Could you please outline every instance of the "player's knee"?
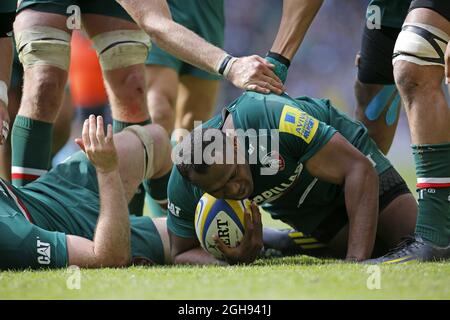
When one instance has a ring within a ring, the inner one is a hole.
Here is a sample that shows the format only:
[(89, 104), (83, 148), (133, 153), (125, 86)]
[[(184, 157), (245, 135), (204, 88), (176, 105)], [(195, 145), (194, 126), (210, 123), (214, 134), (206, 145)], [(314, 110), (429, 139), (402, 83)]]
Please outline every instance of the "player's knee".
[(117, 73), (118, 76), (113, 78), (112, 81), (113, 93), (116, 98), (124, 104), (128, 106), (134, 106), (142, 108), (146, 108), (145, 104), (145, 93), (146, 89), (145, 76), (141, 71), (140, 68), (132, 68), (128, 70), (123, 74)]
[(41, 113), (52, 113), (54, 118), (56, 118), (56, 114), (55, 110), (58, 110), (65, 84), (65, 78), (63, 79), (54, 72), (51, 71), (52, 67), (47, 67), (44, 69), (35, 69), (31, 72), (29, 71), (25, 73), (25, 87), (23, 95), (23, 99), (26, 100), (25, 107), (27, 105)]
[(394, 76), (396, 83), (397, 87), (402, 94), (403, 98), (406, 102), (413, 99), (415, 95), (419, 94), (422, 92), (430, 92), (430, 90), (440, 90), (441, 84), (441, 77), (436, 77), (428, 76), (421, 67), (409, 62), (399, 61), (394, 66)]
[(46, 26), (35, 26), (15, 32), (16, 47), (20, 61), (25, 69), (26, 70), (35, 66), (52, 66), (60, 69), (66, 71), (68, 70), (70, 61), (70, 39), (71, 37), (69, 33), (60, 29)]

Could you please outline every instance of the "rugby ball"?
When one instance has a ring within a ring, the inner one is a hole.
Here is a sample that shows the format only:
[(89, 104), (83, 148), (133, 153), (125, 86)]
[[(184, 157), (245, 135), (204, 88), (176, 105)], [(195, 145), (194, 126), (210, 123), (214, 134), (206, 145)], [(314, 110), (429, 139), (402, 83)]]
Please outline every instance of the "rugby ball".
[(243, 237), (245, 230), (245, 223), (244, 216), (245, 208), (250, 211), (250, 200), (232, 200), (218, 199), (206, 193), (205, 193), (198, 202), (195, 214), (195, 228), (198, 239), (203, 249), (207, 251), (219, 259), (224, 259), (222, 252), (216, 246), (213, 236), (217, 235), (224, 243), (230, 247), (236, 247)]

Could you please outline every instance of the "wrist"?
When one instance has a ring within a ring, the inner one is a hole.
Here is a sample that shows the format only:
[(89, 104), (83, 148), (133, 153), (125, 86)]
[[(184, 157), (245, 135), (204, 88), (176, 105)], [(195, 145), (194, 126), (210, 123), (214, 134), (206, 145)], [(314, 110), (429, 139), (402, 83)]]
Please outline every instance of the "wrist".
[(228, 54), (226, 54), (220, 61), (220, 62), (216, 68), (216, 72), (221, 75), (227, 78), (232, 66), (237, 59), (237, 58), (232, 56)]
[(119, 173), (118, 166), (119, 165), (116, 165), (113, 167), (106, 168), (100, 167), (95, 166), (97, 174), (104, 175), (114, 175)]
[(266, 56), (276, 60), (286, 66), (286, 68), (289, 68), (291, 63), (291, 62), (289, 59), (282, 55), (275, 52), (269, 51)]
[(290, 65), (290, 60), (286, 58), (281, 55), (271, 52), (270, 52), (266, 55), (265, 59), (276, 67), (274, 68), (274, 72), (279, 78), (284, 84), (285, 82), (287, 77), (288, 69)]

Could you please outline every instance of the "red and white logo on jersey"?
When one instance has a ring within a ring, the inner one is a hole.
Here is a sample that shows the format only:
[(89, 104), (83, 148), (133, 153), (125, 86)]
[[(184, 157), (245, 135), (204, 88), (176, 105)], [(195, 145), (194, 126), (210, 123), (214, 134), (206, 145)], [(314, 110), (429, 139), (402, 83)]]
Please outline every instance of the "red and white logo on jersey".
[(261, 161), (262, 165), (267, 167), (276, 168), (278, 165), (278, 171), (283, 171), (285, 168), (285, 161), (283, 157), (277, 151), (273, 151), (265, 155)]

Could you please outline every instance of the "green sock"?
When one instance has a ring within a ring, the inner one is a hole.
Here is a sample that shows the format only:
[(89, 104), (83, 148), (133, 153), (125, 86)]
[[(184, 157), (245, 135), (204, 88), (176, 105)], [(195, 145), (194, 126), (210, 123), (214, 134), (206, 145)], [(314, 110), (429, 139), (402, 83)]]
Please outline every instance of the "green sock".
[[(145, 200), (145, 191), (143, 185), (141, 184), (129, 204), (129, 210), (130, 214), (133, 214), (137, 216), (143, 216), (143, 211)], [(151, 123), (150, 119), (139, 123), (133, 123), (125, 122), (113, 119), (113, 133), (117, 133), (129, 126), (136, 125), (146, 125)]]
[(450, 143), (440, 144), (414, 145), (412, 147), (416, 166), (417, 182), (417, 190), (419, 194), (419, 209), (416, 227), (416, 233), (429, 242), (437, 246), (443, 247), (449, 245), (450, 241)]
[(45, 173), (46, 173), (50, 166), (53, 128), (53, 124), (33, 119), (18, 115), (15, 120), (12, 131), (11, 139), (12, 147), (12, 168), (11, 173), (12, 182), (14, 186), (23, 186), (35, 180)]

